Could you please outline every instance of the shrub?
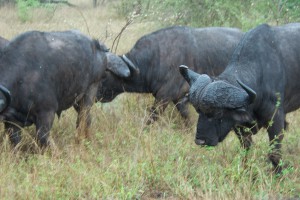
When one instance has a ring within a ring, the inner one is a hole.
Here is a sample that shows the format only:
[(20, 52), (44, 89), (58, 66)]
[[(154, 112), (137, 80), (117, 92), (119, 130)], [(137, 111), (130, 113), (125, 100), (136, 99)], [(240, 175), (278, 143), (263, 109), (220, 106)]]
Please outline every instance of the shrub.
[(33, 8), (39, 6), (40, 4), (38, 0), (17, 0), (17, 5), (19, 18), (24, 22), (28, 20), (30, 17), (29, 13), (32, 7)]
[(300, 17), (300, 11), (299, 13), (300, 3), (298, 0), (269, 0), (265, 1), (255, 0), (242, 0), (238, 1), (232, 0), (170, 0), (121, 0), (121, 2), (117, 7), (118, 13), (122, 16), (129, 16), (134, 14), (139, 16), (140, 20), (153, 21), (159, 23), (163, 26), (176, 24), (179, 25), (187, 25), (196, 27), (207, 26), (225, 26), (238, 27), (244, 29), (248, 29), (261, 23), (280, 24), (295, 21), (299, 21)]

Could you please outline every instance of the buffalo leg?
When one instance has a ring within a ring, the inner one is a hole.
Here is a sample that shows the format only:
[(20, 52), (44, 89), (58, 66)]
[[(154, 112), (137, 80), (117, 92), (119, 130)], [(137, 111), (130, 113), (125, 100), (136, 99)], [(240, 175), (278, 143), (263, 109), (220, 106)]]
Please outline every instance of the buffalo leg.
[(240, 128), (234, 128), (234, 132), (235, 132), (239, 140), (241, 145), (244, 149), (249, 150), (253, 142), (252, 137), (253, 133), (250, 131), (244, 131), (246, 130), (242, 127)]
[(184, 96), (186, 97), (184, 97), (178, 101), (174, 101), (174, 105), (175, 104), (177, 109), (181, 115), (184, 120), (186, 125), (189, 125), (190, 121), (190, 119), (188, 107), (188, 97)]
[(282, 132), (285, 126), (285, 115), (278, 112), (275, 114), (272, 125), (268, 128), (268, 132), (271, 149), (271, 153), (269, 153), (269, 158), (271, 161), (274, 167), (276, 173), (281, 173), (282, 169), (282, 166), (280, 166), (281, 159), (281, 143), (284, 137)]
[(76, 127), (78, 131), (76, 138), (76, 143), (80, 143), (82, 137), (89, 138), (90, 138), (89, 127), (90, 129), (91, 121), (90, 110), (92, 106), (93, 105), (97, 90), (98, 84), (94, 84), (96, 85), (91, 86), (90, 90), (87, 93), (78, 103), (78, 104), (74, 106), (74, 107), (78, 114), (77, 118)]
[(249, 150), (253, 142), (252, 137), (252, 132), (250, 131), (244, 131), (246, 130), (242, 127), (238, 128), (234, 128), (234, 132), (235, 132), (239, 140), (242, 147), (246, 150), (246, 154), (243, 157), (242, 162), (245, 168), (248, 168), (247, 161), (248, 160), (247, 153)]
[(248, 158), (247, 154), (249, 150), (253, 143), (252, 136), (253, 135), (257, 133), (260, 128), (259, 127), (257, 124), (250, 124), (246, 127), (234, 128), (234, 132), (235, 132), (239, 140), (241, 145), (246, 151), (245, 153), (246, 153), (243, 157), (242, 162), (245, 168), (247, 168), (249, 167), (247, 163), (248, 159)]
[(82, 137), (88, 138), (90, 137), (89, 128), (91, 124), (90, 109), (90, 108), (84, 106), (80, 106), (76, 109), (78, 113), (76, 124), (77, 132), (78, 132), (76, 138), (76, 143), (80, 143), (80, 142), (82, 139)]
[(48, 137), (55, 117), (55, 112), (53, 111), (46, 111), (39, 113), (37, 116), (36, 125), (36, 129), (38, 142), (41, 147), (45, 147), (45, 146), (49, 145)]
[(17, 126), (12, 123), (8, 122), (5, 122), (5, 129), (9, 136), (11, 142), (15, 147), (21, 140), (21, 129)]
[(168, 101), (155, 99), (155, 101), (153, 105), (150, 110), (150, 115), (148, 120), (147, 121), (147, 125), (149, 125), (158, 120), (159, 115), (162, 113), (163, 113), (166, 108), (168, 104)]
[[(80, 106), (78, 104), (74, 104), (73, 106), (79, 116), (79, 114), (80, 110)], [(79, 126), (79, 117), (78, 115), (77, 117), (76, 124), (76, 128), (80, 127)]]
[(79, 129), (79, 127), (89, 127), (91, 123), (91, 120), (89, 112), (91, 107), (89, 107), (85, 106), (83, 101), (82, 99), (81, 103), (77, 104), (73, 106), (77, 113), (76, 128)]

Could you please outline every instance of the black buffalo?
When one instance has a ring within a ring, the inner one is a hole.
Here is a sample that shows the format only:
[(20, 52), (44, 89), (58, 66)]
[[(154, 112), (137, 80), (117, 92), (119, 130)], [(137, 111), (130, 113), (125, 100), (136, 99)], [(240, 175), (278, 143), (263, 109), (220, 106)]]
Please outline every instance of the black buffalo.
[(8, 44), (10, 42), (6, 39), (0, 36), (0, 52), (3, 48), (4, 50), (4, 46), (5, 48)]
[(151, 115), (148, 121), (148, 124), (156, 120), (159, 114), (165, 109), (169, 102), (173, 101), (183, 118), (188, 119), (188, 114), (186, 93), (188, 93), (189, 86), (184, 80), (177, 69), (180, 64), (189, 65), (191, 68), (200, 73), (207, 73), (212, 75), (216, 75), (220, 74), (228, 63), (230, 56), (243, 34), (240, 30), (233, 28), (222, 28), (218, 27), (204, 28), (193, 28), (177, 26), (159, 30), (144, 36), (139, 39), (131, 50), (116, 61), (120, 65), (127, 65), (131, 72), (130, 77), (124, 78), (118, 77), (111, 73), (107, 72), (98, 91), (97, 99), (102, 102), (107, 102), (111, 101), (118, 95), (124, 92), (147, 93), (152, 93), (155, 98), (155, 101), (151, 109)]
[(297, 81), (300, 76), (300, 23), (294, 23), (282, 26), (272, 27), (265, 24), (259, 26), (247, 32), (235, 50), (230, 62), (224, 72), (214, 79), (205, 74), (200, 75), (190, 70), (185, 66), (181, 66), (180, 70), (182, 74), (191, 86), (190, 91), (190, 100), (199, 113), (199, 117), (195, 142), (199, 145), (206, 145), (215, 146), (227, 136), (230, 130), (234, 130), (245, 148), (249, 148), (252, 142), (251, 136), (257, 133), (260, 128), (265, 127), (268, 133), (272, 151), (269, 155), (269, 157), (273, 164), (276, 172), (281, 172), (283, 166), (279, 165), (281, 158), (280, 150), (283, 137), (283, 131), (286, 127), (285, 117), (287, 113), (294, 111), (300, 107), (299, 94), (300, 96), (300, 83)]
[[(4, 121), (5, 127), (9, 134), (11, 142), (16, 145), (20, 140), (20, 127), (28, 126), (32, 124), (36, 125), (37, 138), (41, 146), (47, 145), (48, 141), (48, 135), (53, 123), (55, 113), (59, 115), (64, 110), (72, 106), (78, 111), (77, 127), (87, 135), (90, 122), (89, 110), (95, 98), (99, 82), (106, 69), (108, 59), (112, 58), (113, 54), (109, 53), (106, 47), (102, 44), (85, 36), (77, 31), (53, 32), (48, 32), (30, 31), (22, 34), (13, 39), (0, 55), (0, 69), (1, 73), (0, 82), (0, 117)], [(113, 71), (124, 76), (130, 75), (128, 68), (123, 69), (109, 68)]]

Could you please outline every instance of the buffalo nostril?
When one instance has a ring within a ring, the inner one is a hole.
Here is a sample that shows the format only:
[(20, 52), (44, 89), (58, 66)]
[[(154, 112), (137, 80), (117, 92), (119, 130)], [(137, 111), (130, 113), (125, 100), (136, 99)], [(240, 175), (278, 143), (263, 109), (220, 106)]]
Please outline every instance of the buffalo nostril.
[(205, 140), (197, 139), (195, 139), (195, 143), (198, 145), (205, 145)]

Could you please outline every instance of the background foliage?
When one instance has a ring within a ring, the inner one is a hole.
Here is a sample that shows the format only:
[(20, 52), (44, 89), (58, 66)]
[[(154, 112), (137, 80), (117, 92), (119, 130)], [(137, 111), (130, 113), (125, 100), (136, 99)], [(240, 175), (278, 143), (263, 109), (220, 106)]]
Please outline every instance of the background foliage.
[(242, 0), (238, 1), (234, 0), (122, 0), (121, 4), (118, 8), (118, 10), (121, 15), (126, 16), (133, 14), (139, 16), (141, 20), (152, 20), (159, 23), (163, 26), (176, 24), (187, 25), (196, 27), (205, 26), (224, 26), (239, 27), (246, 30), (260, 23), (264, 23), (268, 22), (272, 24), (281, 24), (300, 20), (300, 0)]
[[(142, 21), (154, 21), (162, 26), (172, 25), (177, 24), (197, 27), (204, 26), (224, 26), (239, 27), (242, 29), (246, 30), (254, 26), (254, 25), (267, 22), (276, 25), (300, 20), (300, 0), (242, 0), (238, 1), (234, 0), (112, 0), (111, 2), (116, 3), (115, 8), (120, 16), (130, 18), (135, 17)], [(55, 3), (60, 2), (64, 3), (69, 2), (66, 0), (0, 0), (0, 6), (8, 3), (17, 4), (19, 12), (20, 19), (24, 21), (28, 20), (29, 16), (28, 11), (32, 8), (39, 6), (44, 6), (48, 3)], [(94, 7), (98, 5), (103, 6), (106, 1), (104, 0), (98, 2), (94, 0), (90, 2)]]

